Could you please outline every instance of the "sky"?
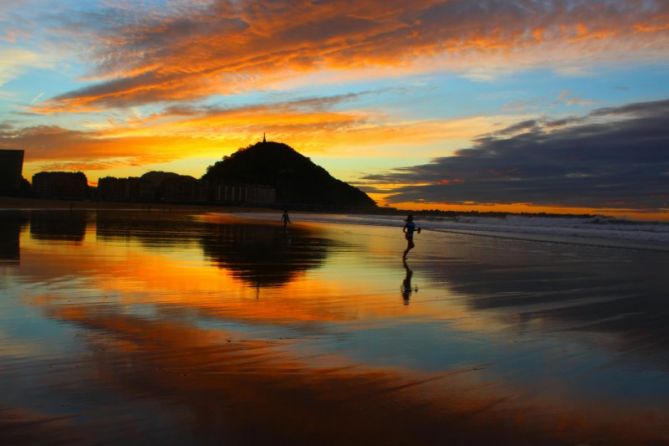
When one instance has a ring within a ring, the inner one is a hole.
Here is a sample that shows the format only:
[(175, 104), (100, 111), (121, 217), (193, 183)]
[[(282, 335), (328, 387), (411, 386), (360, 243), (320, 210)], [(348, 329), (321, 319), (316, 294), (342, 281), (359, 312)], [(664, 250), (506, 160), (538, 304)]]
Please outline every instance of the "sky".
[(665, 0), (383, 0), (265, 0), (16, 0), (0, 2), (0, 148), (25, 149), (24, 177), (43, 170), (85, 171), (91, 185), (104, 176), (137, 176), (149, 170), (164, 170), (200, 177), (217, 159), (263, 139), (285, 142), (341, 179), (366, 190), (380, 205), (411, 209), (594, 213), (652, 219), (669, 219), (669, 3)]

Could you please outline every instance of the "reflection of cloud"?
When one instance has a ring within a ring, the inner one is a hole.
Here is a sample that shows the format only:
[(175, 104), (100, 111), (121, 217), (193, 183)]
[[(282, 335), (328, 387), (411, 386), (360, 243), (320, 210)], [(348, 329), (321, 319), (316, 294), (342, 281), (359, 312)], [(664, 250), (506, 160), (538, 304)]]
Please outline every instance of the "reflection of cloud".
[[(313, 331), (319, 322), (341, 322), (357, 320), (361, 314), (370, 319), (386, 319), (403, 313), (400, 309), (384, 295), (372, 302), (370, 297), (343, 304), (342, 297), (350, 295), (351, 290), (366, 286), (367, 282), (342, 273), (333, 278), (304, 274), (307, 270), (324, 265), (329, 251), (341, 248), (343, 243), (328, 238), (317, 228), (291, 228), (292, 253), (284, 255), (289, 264), (276, 264), (287, 248), (279, 246), (282, 252), (263, 254), (274, 245), (288, 241), (275, 239), (271, 226), (260, 234), (268, 244), (258, 239), (257, 233), (230, 230), (231, 222), (238, 229), (240, 219), (208, 215), (200, 222), (186, 216), (100, 211), (95, 228), (93, 214), (88, 214), (87, 236), (75, 247), (80, 254), (73, 257), (71, 244), (49, 242), (63, 238), (57, 234), (23, 239), (21, 277), (35, 284), (57, 283), (74, 272), (87, 284), (106, 296), (121, 296), (121, 305), (145, 304), (158, 296), (156, 306), (170, 312), (187, 309), (210, 318), (240, 321), (250, 324), (271, 324)], [(457, 320), (468, 330), (490, 330), (495, 326), (490, 320), (480, 323), (465, 314), (466, 310), (456, 305), (442, 306), (429, 304), (424, 307), (414, 307), (412, 314), (417, 317), (427, 315)], [(58, 290), (32, 299), (35, 305), (64, 302), (71, 298), (71, 289), (59, 285)], [(50, 212), (67, 222), (69, 212)], [(256, 248), (256, 252), (240, 253), (240, 248)], [(260, 294), (263, 304), (251, 304)], [(282, 285), (259, 289), (254, 285), (269, 285)], [(166, 256), (167, 249), (180, 254)], [(100, 255), (100, 243), (104, 244), (104, 255)], [(63, 234), (63, 228), (55, 226), (55, 231)], [(44, 240), (48, 240), (48, 250), (44, 249)], [(244, 241), (234, 236), (247, 236)], [(304, 288), (305, 277), (310, 285)], [(218, 228), (222, 223), (228, 228)]]
[[(183, 429), (192, 437), (243, 444), (312, 444), (323, 438), (334, 444), (441, 444), (452, 439), (463, 439), (472, 444), (577, 444), (590, 437), (622, 444), (649, 443), (663, 436), (667, 428), (651, 429), (653, 425), (661, 426), (666, 417), (657, 411), (649, 418), (649, 409), (609, 404), (552, 397), (544, 391), (533, 397), (524, 389), (508, 388), (502, 381), (485, 382), (481, 375), (468, 367), (430, 375), (404, 370), (363, 367), (338, 358), (296, 354), (284, 348), (284, 343), (250, 339), (229, 341), (235, 334), (219, 330), (211, 330), (166, 319), (153, 320), (127, 314), (123, 308), (71, 304), (66, 306), (46, 308), (51, 318), (77, 326), (91, 334), (91, 351), (96, 352), (96, 337), (123, 341), (104, 343), (104, 354), (90, 354), (91, 366), (98, 380), (114, 382), (118, 398), (136, 401), (138, 396), (171, 402), (174, 407), (185, 408), (188, 418), (174, 424), (177, 434)], [(116, 430), (117, 439), (127, 433)], [(116, 421), (105, 418), (103, 425)]]
[(582, 119), (574, 117), (553, 121), (530, 120), (516, 124), (496, 133), (482, 136), (473, 147), (461, 150), (451, 156), (438, 158), (428, 164), (398, 169), (387, 174), (366, 177), (373, 183), (409, 184), (396, 190), (389, 200), (395, 202), (424, 201), (448, 203), (526, 203), (578, 207), (600, 207), (642, 209), (661, 209), (669, 206), (669, 184), (664, 176), (669, 167), (669, 119), (669, 100), (598, 109)]
[(593, 3), (583, 0), (538, 2), (527, 0), (513, 2), (456, 0), (440, 2), (433, 0), (375, 2), (298, 2), (282, 0), (269, 5), (259, 0), (240, 2), (216, 0), (196, 8), (176, 8), (145, 14), (142, 19), (120, 8), (67, 19), (64, 28), (94, 36), (97, 69), (93, 76), (101, 82), (57, 96), (41, 107), (42, 111), (73, 111), (165, 101), (182, 101), (220, 93), (236, 92), (319, 70), (362, 70), (372, 67), (394, 67), (398, 71), (446, 69), (468, 71), (472, 77), (488, 78), (496, 71), (546, 64), (571, 72), (582, 70), (582, 65), (625, 58), (646, 59), (666, 54), (666, 24), (669, 7), (662, 1)]
[[(386, 264), (388, 246), (395, 237), (370, 237), (375, 231), (335, 228), (338, 240), (378, 239), (380, 251), (353, 249), (329, 267), (332, 276), (317, 274), (258, 301), (240, 293), (241, 284), (223, 271), (201, 262), (200, 245), (192, 242), (217, 227), (197, 224), (175, 214), (124, 212), (95, 237), (87, 237), (77, 249), (57, 244), (46, 249), (40, 241), (26, 240), (27, 260), (17, 274), (44, 273), (42, 277), (26, 276), (19, 281), (34, 284), (25, 290), (25, 302), (38, 293), (45, 293), (31, 302), (61, 326), (74, 326), (76, 348), (68, 349), (61, 369), (29, 364), (42, 372), (39, 380), (16, 379), (21, 384), (45, 390), (39, 394), (51, 402), (71, 397), (71, 386), (58, 386), (57, 374), (67, 383), (75, 382), (94, 410), (73, 419), (75, 423), (91, 422), (95, 427), (90, 444), (112, 431), (119, 441), (135, 434), (137, 425), (152, 434), (168, 425), (173, 438), (224, 439), (234, 443), (291, 444), (313, 444), (317, 434), (342, 444), (397, 442), (408, 444), (443, 444), (444, 439), (465, 439), (473, 444), (580, 444), (593, 437), (610, 444), (648, 444), (666, 434), (668, 424), (660, 402), (630, 404), (629, 393), (600, 395), (593, 401), (552, 381), (556, 371), (546, 371), (540, 393), (522, 375), (555, 361), (571, 362), (569, 347), (526, 357), (535, 344), (520, 350), (523, 354), (501, 358), (521, 359), (516, 376), (518, 387), (508, 384), (509, 375), (463, 367), (425, 375), (411, 370), (365, 366), (345, 358), (314, 355), (314, 337), (283, 340), (271, 336), (268, 325), (324, 327), (336, 346), (351, 345), (350, 331), (361, 330), (371, 337), (395, 335), (412, 340), (411, 324), (422, 322), (416, 313), (406, 313), (396, 300), (401, 272), (393, 255), (390, 269), (374, 273), (374, 264)], [(464, 302), (488, 314), (506, 305), (511, 323), (530, 300), (535, 306), (530, 310), (565, 308), (567, 304), (588, 303), (589, 290), (607, 295), (612, 289), (625, 296), (630, 289), (609, 281), (619, 268), (628, 273), (629, 256), (625, 254), (610, 272), (611, 258), (596, 265), (600, 280), (591, 280), (592, 257), (559, 255), (515, 247), (519, 244), (483, 243), (487, 251), (466, 238), (449, 239), (449, 259), (443, 259), (443, 243), (424, 244), (435, 253), (416, 269), (439, 280), (432, 306), (422, 314), (441, 326), (479, 319), (480, 312), (446, 313), (444, 306)], [(581, 313), (585, 320), (612, 324), (637, 319), (638, 307), (614, 319), (604, 302), (600, 312)], [(157, 402), (163, 410), (150, 411), (150, 422), (125, 423), (128, 412), (145, 410), (147, 402)], [(640, 253), (636, 271), (647, 272), (653, 264), (658, 278), (667, 267)], [(640, 323), (640, 344), (665, 349), (667, 342), (655, 345)], [(480, 338), (479, 333), (469, 328), (461, 338)], [(243, 234), (221, 231), (219, 241)], [(353, 261), (358, 274), (341, 267)], [(459, 294), (445, 294), (443, 287), (454, 287)], [(577, 361), (579, 372), (593, 363)], [(526, 318), (540, 324), (544, 315)], [(393, 353), (404, 344), (388, 344)], [(642, 279), (642, 290), (655, 289)], [(661, 331), (664, 326), (656, 319), (653, 328)], [(254, 435), (262, 424), (262, 441)], [(376, 276), (382, 288), (370, 286)], [(666, 294), (655, 293), (657, 305)], [(611, 309), (618, 308), (616, 300), (609, 300)], [(385, 331), (395, 321), (397, 331)], [(249, 322), (237, 332), (240, 320)], [(402, 353), (410, 357), (416, 353), (410, 349)], [(204, 222), (220, 221), (208, 215)], [(439, 355), (460, 355), (457, 350)], [(488, 319), (480, 324), (490, 330)], [(636, 298), (624, 299), (633, 306)], [(451, 334), (439, 331), (438, 338)]]
[(0, 329), (0, 358), (7, 362), (11, 357), (21, 358), (39, 354), (44, 352), (44, 347), (36, 342), (23, 340), (12, 335)]
[(27, 445), (35, 444), (56, 446), (66, 444), (79, 444), (82, 440), (81, 432), (75, 429), (70, 415), (43, 413), (23, 408), (0, 406), (0, 444)]

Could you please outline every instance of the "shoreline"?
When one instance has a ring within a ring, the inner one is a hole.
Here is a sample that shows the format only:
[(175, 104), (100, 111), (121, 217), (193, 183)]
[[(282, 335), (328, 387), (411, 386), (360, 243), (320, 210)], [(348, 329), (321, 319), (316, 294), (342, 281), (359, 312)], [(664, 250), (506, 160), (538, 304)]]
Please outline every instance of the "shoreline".
[(0, 210), (117, 210), (121, 211), (126, 210), (173, 212), (264, 212), (272, 213), (281, 211), (277, 208), (272, 208), (236, 206), (231, 205), (227, 206), (207, 204), (153, 203), (121, 202), (99, 202), (87, 200), (86, 201), (41, 199), (33, 198), (0, 197)]
[[(198, 213), (219, 212), (278, 213), (282, 212), (283, 207), (279, 206), (273, 207), (230, 205), (203, 203), (188, 204), (184, 203), (140, 202), (122, 202), (78, 200), (44, 199), (40, 198), (0, 196), (0, 210), (120, 210), (136, 210), (168, 212), (193, 212)], [(389, 216), (405, 216), (409, 213), (426, 220), (465, 217), (488, 219), (515, 217), (559, 219), (573, 219), (586, 218), (607, 220), (622, 224), (668, 224), (669, 220), (634, 218), (606, 215), (578, 214), (513, 213), (493, 212), (479, 212), (473, 211), (467, 212), (447, 211), (413, 210), (393, 208), (391, 209), (380, 207), (376, 209), (352, 210), (312, 209), (296, 208), (288, 207), (290, 213), (315, 214)]]

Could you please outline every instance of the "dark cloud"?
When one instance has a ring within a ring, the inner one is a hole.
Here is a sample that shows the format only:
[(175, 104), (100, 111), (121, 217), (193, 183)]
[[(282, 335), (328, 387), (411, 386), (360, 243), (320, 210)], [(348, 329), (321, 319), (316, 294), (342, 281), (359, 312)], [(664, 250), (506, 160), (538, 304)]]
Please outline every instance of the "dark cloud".
[(356, 182), (354, 182), (350, 183), (364, 192), (369, 194), (370, 193), (386, 193), (387, 191), (386, 189), (380, 188), (373, 185), (370, 185), (366, 183)]
[(563, 119), (551, 120), (547, 120), (542, 123), (545, 127), (550, 128), (563, 127), (568, 125), (577, 123), (581, 121), (581, 118), (575, 117), (568, 117)]
[[(526, 121), (512, 126), (496, 135), (480, 138), (473, 147), (457, 151), (454, 155), (435, 159), (431, 163), (399, 169), (383, 175), (372, 175), (364, 178), (370, 182), (396, 184), (423, 184), (403, 187), (389, 199), (393, 202), (420, 201), (447, 203), (531, 203), (536, 205), (607, 208), (658, 209), (669, 207), (669, 100), (665, 100), (597, 110), (585, 117), (564, 119), (556, 126), (557, 121), (539, 122)], [(522, 129), (527, 131), (508, 137), (504, 136)]]
[(660, 101), (634, 103), (619, 107), (607, 108), (602, 108), (591, 113), (592, 116), (604, 116), (629, 115), (639, 117), (648, 117), (659, 116), (663, 114), (666, 116), (669, 115), (669, 100), (658, 100)]
[(501, 130), (496, 133), (498, 135), (510, 135), (526, 131), (533, 129), (537, 127), (539, 123), (537, 120), (526, 120), (510, 126)]

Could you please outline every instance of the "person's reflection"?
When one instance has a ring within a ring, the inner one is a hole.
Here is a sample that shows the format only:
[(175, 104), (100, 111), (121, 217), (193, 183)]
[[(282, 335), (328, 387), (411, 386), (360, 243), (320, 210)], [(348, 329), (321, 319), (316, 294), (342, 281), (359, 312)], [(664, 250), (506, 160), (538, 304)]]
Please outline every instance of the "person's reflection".
[(401, 289), (404, 305), (408, 305), (410, 302), (410, 298), (413, 291), (417, 292), (418, 291), (417, 287), (413, 288), (411, 283), (413, 272), (410, 268), (405, 259), (403, 259), (403, 265), (405, 269), (405, 277), (402, 283)]

